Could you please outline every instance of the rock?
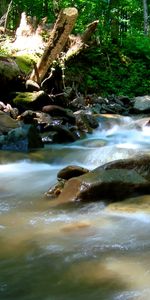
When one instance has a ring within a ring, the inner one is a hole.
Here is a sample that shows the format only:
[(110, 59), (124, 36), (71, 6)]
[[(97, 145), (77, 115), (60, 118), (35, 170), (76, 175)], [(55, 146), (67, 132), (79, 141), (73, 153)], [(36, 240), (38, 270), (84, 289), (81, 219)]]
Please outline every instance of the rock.
[(51, 199), (57, 198), (61, 192), (64, 187), (64, 185), (65, 181), (63, 180), (59, 180), (56, 184), (51, 187), (50, 188), (44, 195), (48, 198)]
[(58, 198), (60, 202), (85, 201), (108, 200), (109, 202), (118, 201), (137, 193), (143, 193), (150, 192), (150, 182), (141, 176), (134, 170), (115, 169), (109, 170), (105, 170), (99, 169), (99, 170), (87, 173), (87, 174), (74, 178), (69, 179), (66, 183), (62, 192)]
[(40, 90), (40, 86), (34, 81), (29, 79), (26, 81), (26, 88), (28, 92), (39, 91)]
[(134, 170), (140, 175), (144, 178), (150, 181), (150, 156), (148, 155), (140, 155), (133, 158), (128, 158), (128, 159), (112, 161), (112, 162), (104, 164), (104, 165), (99, 167), (94, 170), (95, 171), (103, 169), (103, 170), (118, 169), (130, 170)]
[(63, 179), (67, 180), (73, 177), (77, 177), (87, 173), (90, 171), (88, 169), (80, 167), (81, 166), (76, 166), (70, 165), (72, 166), (68, 166), (62, 169), (58, 172), (57, 177), (59, 179)]
[(150, 112), (150, 96), (148, 95), (143, 96), (135, 97), (133, 100), (133, 107), (135, 111), (136, 112), (140, 112), (138, 113), (145, 112)]
[(88, 133), (92, 133), (93, 129), (96, 129), (99, 125), (98, 121), (97, 121), (96, 117), (93, 116), (93, 115), (85, 113), (85, 112), (81, 110), (82, 111), (77, 111), (75, 114), (76, 120), (76, 124), (79, 129), (84, 132)]
[(80, 109), (84, 109), (86, 105), (86, 101), (84, 97), (81, 95), (80, 95), (74, 99), (70, 102), (69, 106), (73, 109), (79, 110)]
[(37, 121), (35, 120), (36, 118), (36, 112), (35, 112), (31, 110), (26, 110), (26, 111), (22, 113), (22, 114), (18, 116), (18, 120), (25, 122), (23, 123), (26, 124), (37, 124)]
[(150, 195), (144, 195), (134, 198), (130, 198), (122, 202), (112, 203), (106, 207), (106, 211), (124, 212), (129, 213), (141, 212), (150, 213)]
[(14, 129), (10, 130), (7, 135), (1, 135), (0, 138), (0, 149), (2, 150), (21, 151), (27, 151), (32, 149), (44, 147), (40, 136), (38, 132), (34, 126), (30, 125), (22, 125), (24, 126)]
[(10, 91), (14, 90), (15, 85), (14, 84), (19, 76), (20, 74), (20, 70), (16, 62), (12, 59), (7, 57), (2, 57), (1, 55), (0, 60), (0, 79), (1, 77), (0, 84), (0, 89), (1, 93), (9, 90)]
[(72, 111), (61, 107), (57, 105), (46, 105), (48, 106), (44, 106), (42, 109), (43, 112), (46, 113), (50, 114), (50, 116), (55, 117), (62, 117), (64, 121), (65, 124), (67, 122), (73, 125), (75, 125), (75, 116), (74, 116)]
[(78, 135), (76, 133), (76, 131), (71, 131), (71, 128), (69, 128), (65, 125), (60, 124), (56, 125), (52, 123), (52, 124), (49, 125), (44, 129), (49, 132), (45, 135), (44, 133), (42, 140), (45, 143), (60, 143), (73, 142), (79, 139)]
[(120, 100), (123, 104), (124, 105), (128, 107), (130, 105), (131, 99), (127, 96), (125, 96), (121, 95), (123, 96), (118, 96), (118, 100)]
[(116, 125), (121, 125), (122, 123), (122, 119), (123, 119), (121, 115), (113, 114), (97, 114), (96, 116), (99, 124), (99, 128), (102, 130), (107, 130), (111, 128)]
[(81, 176), (72, 178), (67, 181), (62, 192), (58, 198), (60, 202), (84, 201), (88, 201), (101, 200), (106, 199), (112, 202), (121, 200), (127, 198), (132, 195), (140, 193), (143, 194), (150, 193), (150, 156), (139, 156), (132, 159), (119, 160), (108, 163), (93, 170)]
[(47, 105), (47, 104), (51, 103), (51, 100), (49, 96), (43, 91), (39, 91), (37, 92), (21, 92), (17, 93), (16, 97), (11, 101), (15, 104), (16, 108), (17, 106), (20, 110), (21, 111), (33, 109), (31, 110), (42, 110), (43, 105)]
[(7, 113), (0, 111), (0, 133), (6, 133), (10, 131), (12, 129), (16, 128), (20, 126), (19, 121), (13, 119), (8, 115), (7, 114)]

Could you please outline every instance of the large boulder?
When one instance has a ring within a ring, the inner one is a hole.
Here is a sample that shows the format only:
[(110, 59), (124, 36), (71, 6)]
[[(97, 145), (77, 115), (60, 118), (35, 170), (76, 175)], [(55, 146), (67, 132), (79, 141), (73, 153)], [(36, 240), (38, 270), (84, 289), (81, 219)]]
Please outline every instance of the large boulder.
[(111, 163), (107, 163), (95, 169), (93, 172), (97, 172), (99, 170), (104, 169), (102, 170), (119, 169), (130, 170), (134, 170), (140, 175), (146, 179), (150, 181), (150, 156), (148, 155), (140, 155), (138, 156), (133, 157), (135, 158), (122, 159), (110, 162)]
[(58, 198), (59, 202), (85, 201), (90, 201), (101, 200), (106, 199), (112, 202), (121, 200), (129, 197), (132, 195), (134, 195), (150, 193), (150, 156), (143, 156), (124, 160), (120, 160), (109, 163), (99, 167), (91, 171), (84, 175), (74, 178), (69, 179), (65, 184), (64, 188)]
[(0, 59), (0, 89), (1, 93), (13, 90), (15, 89), (15, 84), (19, 78), (20, 73), (21, 73), (19, 68), (17, 64), (13, 59), (6, 57), (1, 56)]
[(37, 110), (41, 110), (43, 106), (43, 105), (47, 105), (47, 104), (51, 103), (51, 100), (49, 96), (45, 92), (41, 90), (42, 91), (26, 92), (20, 92), (16, 93), (15, 97), (13, 98), (12, 102), (15, 106), (19, 108), (20, 111), (23, 111), (29, 109)]
[(148, 95), (144, 95), (146, 96), (139, 96), (134, 98), (133, 101), (134, 105), (133, 103), (133, 107), (135, 111), (136, 112), (140, 113), (143, 112), (150, 112), (150, 96)]
[(150, 192), (150, 182), (145, 179), (136, 172), (137, 171), (132, 170), (116, 169), (111, 170), (100, 170), (94, 173), (89, 172), (89, 173), (80, 177), (74, 178), (67, 181), (62, 192), (59, 197), (59, 201), (65, 202), (80, 201), (89, 201), (102, 200), (106, 199), (111, 202), (120, 200), (135, 194), (141, 193)]

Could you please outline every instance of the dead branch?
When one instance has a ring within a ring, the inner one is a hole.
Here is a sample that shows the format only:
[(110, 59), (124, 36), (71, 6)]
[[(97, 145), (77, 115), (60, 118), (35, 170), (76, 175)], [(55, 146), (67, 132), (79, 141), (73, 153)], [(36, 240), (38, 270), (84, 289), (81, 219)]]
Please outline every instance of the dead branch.
[[(78, 12), (76, 8), (67, 8), (63, 10), (62, 9), (60, 13), (59, 14), (53, 29), (51, 32), (47, 46), (45, 50), (41, 59), (37, 65), (38, 75), (39, 73), (40, 83), (43, 80), (49, 68), (52, 64), (54, 60), (56, 60), (59, 56), (64, 47), (73, 28), (77, 17), (78, 16)], [(36, 77), (35, 70), (33, 70), (31, 74), (30, 79), (35, 81)]]
[(89, 41), (92, 35), (95, 31), (99, 22), (98, 20), (95, 21), (89, 24), (83, 34), (80, 36), (75, 37), (73, 42), (69, 49), (68, 50), (64, 55), (64, 60), (66, 61), (70, 59), (72, 57), (78, 54), (85, 48), (86, 48)]

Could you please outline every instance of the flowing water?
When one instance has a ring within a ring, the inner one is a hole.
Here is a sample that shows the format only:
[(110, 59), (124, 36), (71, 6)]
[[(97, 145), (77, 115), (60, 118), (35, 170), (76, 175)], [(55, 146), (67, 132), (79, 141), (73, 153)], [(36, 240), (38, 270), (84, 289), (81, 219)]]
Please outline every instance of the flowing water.
[(123, 117), (120, 125), (115, 124), (110, 128), (106, 128), (100, 125), (93, 134), (81, 141), (65, 145), (53, 145), (39, 151), (35, 151), (29, 154), (25, 153), (0, 152), (0, 288), (0, 300), (72, 300), (76, 299), (105, 300), (150, 300), (150, 242), (149, 238), (150, 226), (150, 214), (142, 210), (132, 212), (106, 209), (103, 201), (80, 204), (76, 204), (69, 206), (52, 206), (50, 201), (43, 198), (44, 192), (55, 183), (57, 171), (70, 164), (75, 164), (92, 169), (112, 160), (131, 157), (139, 153), (148, 153), (150, 141), (150, 127), (144, 127), (139, 131), (131, 118)]

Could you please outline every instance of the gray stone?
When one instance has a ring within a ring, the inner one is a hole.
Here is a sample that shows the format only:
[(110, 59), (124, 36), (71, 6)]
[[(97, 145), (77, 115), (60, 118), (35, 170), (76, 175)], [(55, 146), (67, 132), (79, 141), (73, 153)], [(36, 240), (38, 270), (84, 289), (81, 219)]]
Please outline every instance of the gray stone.
[(133, 108), (137, 111), (141, 112), (150, 111), (150, 96), (148, 95), (144, 95), (146, 96), (137, 97), (136, 96), (133, 100), (134, 105), (133, 103)]
[(7, 135), (1, 135), (0, 142), (0, 149), (2, 150), (21, 151), (27, 151), (32, 149), (44, 147), (40, 136), (38, 132), (34, 126), (30, 125), (22, 125), (24, 126), (14, 129), (10, 130)]

